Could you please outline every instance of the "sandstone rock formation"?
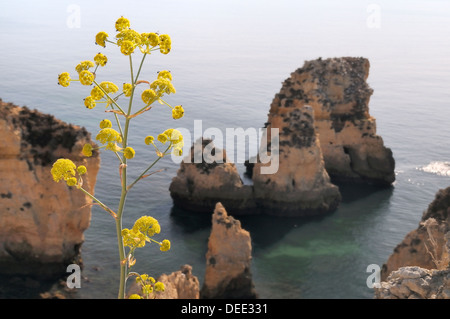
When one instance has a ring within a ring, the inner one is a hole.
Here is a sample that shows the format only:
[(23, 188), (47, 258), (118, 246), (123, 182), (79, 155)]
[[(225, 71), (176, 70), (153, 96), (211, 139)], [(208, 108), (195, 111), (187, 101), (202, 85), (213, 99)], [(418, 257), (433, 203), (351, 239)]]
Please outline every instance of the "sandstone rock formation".
[(382, 268), (381, 275), (381, 281), (386, 280), (390, 273), (402, 267), (409, 266), (416, 266), (428, 269), (446, 269), (450, 260), (449, 255), (449, 250), (445, 248), (447, 241), (446, 236), (450, 236), (450, 187), (437, 191), (435, 198), (424, 213), (417, 229), (411, 231), (395, 249)]
[(182, 207), (183, 209), (209, 213), (214, 210), (216, 204), (219, 200), (234, 213), (239, 213), (247, 210), (251, 213), (254, 206), (251, 186), (244, 185), (240, 176), (234, 163), (230, 163), (225, 151), (214, 146), (213, 140), (207, 139), (200, 139), (193, 144), (190, 154), (181, 162), (180, 167), (169, 188), (170, 193), (175, 205)]
[(242, 229), (240, 222), (227, 214), (227, 212), (221, 203), (217, 203), (216, 207), (212, 216), (212, 228), (208, 243), (208, 250), (206, 256), (207, 263), (205, 272), (204, 283), (200, 292), (200, 299), (245, 299), (256, 298), (251, 272), (251, 252), (252, 248), (250, 234), (246, 230)]
[(98, 152), (88, 159), (81, 156), (82, 145), (90, 141), (90, 134), (83, 128), (67, 124), (53, 117), (25, 107), (19, 107), (0, 101), (0, 135), (2, 139), (0, 143), (0, 272), (5, 273), (18, 273), (38, 275), (67, 272), (64, 265), (79, 260), (80, 248), (84, 240), (83, 233), (89, 225), (91, 214), (90, 199), (82, 193), (63, 184), (54, 182), (50, 173), (53, 162), (60, 157), (71, 158), (77, 165), (84, 164), (89, 172), (84, 179), (84, 187), (91, 192), (93, 192), (100, 163)]
[(165, 284), (165, 291), (160, 293), (156, 297), (156, 299), (199, 299), (200, 293), (200, 286), (198, 278), (192, 274), (192, 267), (189, 265), (183, 265), (179, 271), (171, 273), (170, 275), (163, 274), (157, 280)]
[[(294, 216), (315, 215), (334, 210), (340, 202), (339, 188), (330, 183), (330, 179), (325, 169), (318, 141), (313, 125), (312, 108), (304, 107), (293, 111), (295, 115), (285, 113), (277, 118), (274, 125), (278, 127), (278, 119), (287, 119), (290, 126), (298, 128), (305, 126), (303, 130), (295, 134), (285, 133), (280, 134), (280, 150), (279, 167), (275, 173), (267, 174), (261, 173), (263, 166), (272, 164), (256, 163), (253, 168), (253, 186), (244, 184), (234, 163), (230, 163), (226, 155), (226, 151), (215, 147), (211, 140), (205, 139), (195, 142), (188, 157), (183, 160), (177, 173), (173, 179), (169, 189), (174, 205), (190, 211), (203, 212), (210, 212), (214, 209), (217, 202), (221, 202), (231, 215), (248, 214), (263, 214), (282, 216)], [(202, 160), (196, 162), (195, 158)]]
[[(293, 72), (289, 78), (285, 80), (281, 89), (272, 102), (269, 114), (269, 123), (272, 116), (282, 113), (284, 108), (288, 108), (290, 113), (296, 109), (301, 109), (305, 104), (313, 107), (316, 130), (318, 133), (326, 169), (332, 180), (341, 181), (368, 181), (373, 183), (390, 185), (395, 179), (394, 169), (395, 165), (391, 150), (383, 145), (383, 139), (376, 134), (376, 120), (369, 113), (369, 99), (373, 92), (366, 82), (369, 71), (369, 61), (364, 58), (345, 57), (341, 58), (319, 59), (305, 62), (304, 66)], [(282, 129), (287, 129), (286, 134), (299, 135), (293, 127), (282, 125)]]
[(273, 153), (272, 137), (270, 133), (274, 128), (278, 129), (279, 135), (278, 162), (278, 170), (270, 174), (263, 173), (262, 168), (269, 164), (263, 164), (259, 161), (254, 164), (252, 174), (254, 193), (257, 204), (265, 213), (287, 216), (314, 215), (334, 210), (339, 204), (341, 197), (338, 187), (332, 184), (325, 168), (319, 141), (314, 125), (314, 113), (311, 107), (302, 104), (297, 100), (289, 98), (277, 99), (277, 107), (272, 106), (267, 124), (269, 145), (267, 148)]
[(450, 299), (450, 269), (442, 270), (429, 270), (415, 266), (411, 266), (407, 267), (403, 267), (391, 273), (386, 282), (382, 282), (380, 287), (375, 289), (375, 298), (380, 299)]
[[(246, 163), (247, 175), (253, 179), (253, 185), (243, 185), (233, 163), (219, 164), (209, 163), (182, 163), (177, 176), (173, 179), (170, 189), (174, 204), (188, 210), (209, 212), (216, 202), (221, 201), (232, 215), (240, 214), (261, 213), (282, 216), (294, 216), (317, 215), (333, 211), (339, 204), (341, 196), (335, 182), (361, 182), (386, 186), (395, 182), (395, 162), (390, 149), (385, 147), (382, 139), (376, 132), (376, 120), (369, 113), (369, 101), (373, 91), (366, 82), (369, 70), (369, 61), (364, 58), (343, 57), (323, 60), (319, 59), (305, 62), (304, 66), (293, 72), (289, 78), (285, 80), (280, 91), (273, 99), (265, 126), (267, 134), (267, 145), (261, 144), (261, 150), (267, 150), (268, 154), (274, 156), (274, 152), (278, 150), (278, 169), (269, 173), (261, 171), (274, 163), (264, 161), (259, 153), (256, 161)], [(279, 137), (277, 145), (273, 143), (272, 129), (278, 129)]]

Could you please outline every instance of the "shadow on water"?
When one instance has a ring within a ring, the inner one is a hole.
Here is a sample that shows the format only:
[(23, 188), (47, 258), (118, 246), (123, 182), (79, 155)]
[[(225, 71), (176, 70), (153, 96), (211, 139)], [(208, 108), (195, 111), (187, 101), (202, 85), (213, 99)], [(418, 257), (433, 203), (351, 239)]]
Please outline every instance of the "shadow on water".
[(386, 200), (392, 196), (394, 190), (394, 186), (382, 186), (374, 184), (358, 183), (353, 183), (337, 182), (333, 181), (333, 185), (334, 184), (339, 187), (342, 198), (341, 203), (349, 204), (355, 201), (360, 200), (366, 198), (375, 194), (384, 196)]
[[(263, 215), (238, 215), (233, 217), (241, 222), (242, 228), (250, 232), (253, 243), (260, 248), (265, 248), (283, 239), (283, 237), (294, 229), (302, 227), (304, 225), (312, 223), (319, 223), (325, 219), (332, 218), (341, 210), (343, 205), (350, 205), (356, 201), (375, 196), (374, 200), (380, 204), (389, 200), (393, 193), (394, 187), (390, 187), (366, 184), (346, 183), (336, 184), (341, 191), (342, 199), (342, 205), (335, 210), (318, 216), (296, 217), (286, 217)], [(211, 214), (187, 211), (175, 206), (172, 206), (170, 215), (173, 222), (185, 233), (191, 233), (211, 228)]]
[(180, 228), (183, 232), (188, 233), (192, 233), (212, 227), (211, 226), (211, 218), (213, 211), (211, 211), (211, 214), (205, 213), (200, 213), (184, 210), (181, 208), (172, 205), (170, 212), (170, 217), (173, 223)]
[(41, 277), (22, 275), (12, 275), (0, 274), (0, 299), (36, 299), (49, 298), (62, 299), (70, 298), (68, 290), (66, 289), (65, 281), (67, 276), (60, 276), (40, 278)]

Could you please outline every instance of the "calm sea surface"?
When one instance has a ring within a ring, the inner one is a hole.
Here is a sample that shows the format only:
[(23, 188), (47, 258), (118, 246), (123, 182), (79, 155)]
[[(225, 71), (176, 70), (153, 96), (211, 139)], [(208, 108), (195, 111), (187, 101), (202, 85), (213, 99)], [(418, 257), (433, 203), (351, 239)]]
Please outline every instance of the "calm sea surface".
[[(202, 120), (202, 128), (260, 128), (266, 120), (270, 103), (286, 78), (306, 60), (322, 57), (361, 56), (370, 59), (371, 66), (368, 83), (375, 90), (370, 102), (370, 112), (377, 120), (377, 131), (395, 154), (397, 179), (393, 188), (383, 190), (357, 189), (351, 185), (343, 188), (344, 199), (336, 213), (315, 220), (289, 219), (259, 216), (240, 218), (243, 227), (251, 232), (253, 248), (252, 272), (257, 291), (262, 298), (372, 298), (373, 292), (366, 284), (368, 264), (384, 264), (395, 247), (409, 231), (416, 228), (422, 214), (438, 190), (450, 185), (450, 3), (446, 1), (269, 1), (265, 0), (237, 1), (176, 0), (162, 1), (22, 1), (0, 2), (0, 96), (4, 101), (50, 113), (65, 121), (86, 127), (93, 134), (97, 133), (98, 121), (104, 118), (103, 105), (91, 110), (84, 108), (82, 99), (90, 94), (88, 89), (74, 82), (67, 89), (57, 85), (57, 74), (66, 71), (74, 73), (74, 66), (101, 51), (109, 57), (108, 65), (98, 72), (100, 78), (118, 83), (129, 82), (128, 60), (111, 45), (104, 49), (94, 44), (94, 36), (99, 30), (115, 35), (114, 21), (122, 15), (130, 19), (133, 27), (141, 32), (157, 32), (172, 35), (172, 51), (169, 55), (153, 54), (146, 59), (141, 79), (153, 80), (157, 71), (166, 69), (172, 72), (177, 93), (166, 100), (174, 105), (182, 104), (187, 114), (175, 123), (170, 117), (170, 110), (162, 105), (133, 122), (131, 141), (137, 152), (131, 173), (136, 175), (154, 155), (141, 141), (143, 136), (156, 134), (173, 125), (194, 131), (194, 120)], [(169, 253), (161, 253), (155, 246), (138, 250), (136, 270), (157, 275), (177, 271), (182, 264), (190, 264), (202, 284), (211, 216), (188, 213), (173, 208), (168, 187), (179, 166), (168, 158), (157, 165), (166, 170), (142, 182), (129, 195), (124, 223), (128, 227), (142, 214), (152, 215), (160, 221), (162, 229), (161, 237), (170, 239), (173, 247)], [(82, 252), (84, 263), (82, 287), (74, 293), (74, 298), (115, 298), (117, 293), (117, 254), (114, 222), (108, 214), (94, 207), (90, 227), (86, 232)], [(114, 155), (104, 152), (95, 194), (107, 204), (116, 207), (119, 193), (117, 163)], [(241, 173), (244, 165), (238, 164)]]

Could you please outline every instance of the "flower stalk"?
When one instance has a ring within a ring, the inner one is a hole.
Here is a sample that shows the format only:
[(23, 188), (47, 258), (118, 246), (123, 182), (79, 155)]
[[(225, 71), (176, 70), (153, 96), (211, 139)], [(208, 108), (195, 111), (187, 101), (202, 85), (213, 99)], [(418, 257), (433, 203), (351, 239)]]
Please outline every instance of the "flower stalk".
[[(165, 34), (161, 35), (154, 33), (139, 33), (130, 28), (130, 21), (122, 16), (114, 23), (117, 31), (116, 42), (110, 40), (109, 35), (103, 31), (98, 33), (95, 38), (96, 44), (106, 48), (106, 44), (119, 47), (121, 53), (128, 57), (129, 61), (131, 83), (124, 83), (122, 93), (112, 81), (97, 81), (97, 71), (106, 65), (108, 60), (104, 54), (98, 53), (94, 58), (94, 62), (88, 60), (80, 62), (75, 68), (78, 73), (78, 79), (72, 79), (68, 72), (61, 73), (58, 77), (58, 84), (66, 88), (74, 81), (86, 86), (93, 86), (90, 95), (83, 100), (87, 109), (92, 109), (99, 103), (106, 103), (106, 108), (112, 107), (108, 110), (104, 110), (106, 114), (113, 114), (117, 130), (113, 128), (112, 122), (104, 118), (100, 123), (100, 130), (95, 139), (104, 145), (99, 147), (89, 144), (84, 145), (82, 153), (87, 157), (92, 156), (92, 150), (112, 151), (119, 160), (119, 169), (121, 192), (116, 213), (97, 198), (82, 187), (83, 181), (82, 177), (87, 171), (84, 165), (76, 166), (70, 159), (60, 159), (54, 163), (51, 172), (55, 181), (65, 180), (68, 187), (76, 186), (80, 190), (94, 202), (110, 214), (115, 221), (120, 270), (118, 296), (119, 300), (126, 297), (126, 281), (131, 276), (136, 276), (138, 282), (142, 288), (142, 292), (139, 296), (134, 294), (129, 298), (152, 298), (154, 294), (164, 290), (164, 285), (145, 274), (138, 274), (130, 269), (137, 263), (134, 255), (137, 248), (144, 247), (146, 243), (156, 244), (160, 246), (160, 251), (168, 251), (170, 247), (170, 241), (166, 239), (159, 241), (151, 238), (160, 233), (160, 227), (157, 220), (149, 216), (143, 216), (139, 218), (131, 229), (123, 228), (123, 217), (125, 213), (127, 194), (135, 184), (154, 173), (147, 174), (160, 160), (171, 151), (176, 155), (182, 156), (183, 138), (179, 131), (172, 129), (168, 129), (158, 135), (157, 141), (166, 145), (164, 153), (160, 151), (153, 136), (149, 135), (144, 140), (145, 144), (154, 146), (156, 157), (129, 185), (127, 167), (136, 154), (134, 150), (128, 143), (129, 132), (131, 128), (131, 120), (146, 113), (152, 108), (152, 104), (157, 101), (168, 106), (172, 109), (172, 118), (177, 119), (183, 117), (184, 111), (180, 106), (173, 107), (162, 99), (164, 95), (175, 93), (175, 89), (172, 84), (172, 76), (169, 71), (161, 71), (153, 82), (139, 79), (147, 55), (154, 51), (158, 50), (163, 54), (168, 54), (171, 49), (171, 41), (169, 36)], [(144, 90), (141, 94), (143, 105), (137, 107), (138, 111), (133, 113), (134, 104), (139, 102), (135, 99), (137, 85), (143, 83), (148, 84), (149, 88)], [(132, 54), (139, 51), (143, 53), (136, 75), (134, 72)], [(128, 106), (127, 111), (119, 104), (119, 99), (128, 99)], [(94, 68), (91, 73), (90, 68)]]

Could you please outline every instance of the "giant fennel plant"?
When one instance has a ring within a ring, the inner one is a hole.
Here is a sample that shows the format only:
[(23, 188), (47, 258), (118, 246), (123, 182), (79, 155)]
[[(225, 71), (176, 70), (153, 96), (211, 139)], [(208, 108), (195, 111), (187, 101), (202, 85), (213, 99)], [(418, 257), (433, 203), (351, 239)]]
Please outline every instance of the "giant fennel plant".
[[(119, 163), (121, 194), (116, 211), (106, 205), (83, 187), (83, 175), (88, 173), (85, 166), (76, 164), (69, 159), (63, 158), (57, 159), (50, 170), (55, 182), (65, 181), (68, 186), (77, 188), (91, 198), (94, 204), (99, 205), (115, 219), (119, 254), (120, 274), (118, 298), (125, 298), (126, 283), (128, 278), (134, 277), (141, 288), (141, 294), (132, 294), (129, 298), (154, 298), (155, 294), (164, 290), (164, 285), (147, 274), (140, 274), (131, 270), (136, 263), (135, 251), (149, 243), (156, 243), (162, 251), (169, 251), (171, 242), (166, 239), (159, 241), (152, 238), (161, 231), (158, 221), (150, 216), (141, 216), (130, 229), (124, 228), (122, 224), (127, 194), (135, 184), (153, 173), (149, 172), (160, 159), (169, 154), (182, 155), (183, 137), (178, 130), (170, 128), (159, 134), (156, 139), (152, 136), (143, 137), (143, 143), (153, 147), (157, 156), (139, 176), (130, 182), (127, 173), (128, 162), (135, 157), (135, 151), (128, 142), (130, 123), (133, 119), (144, 114), (152, 108), (156, 102), (169, 107), (173, 118), (178, 120), (185, 113), (181, 105), (173, 107), (162, 98), (176, 92), (172, 82), (172, 74), (168, 71), (160, 71), (152, 82), (139, 78), (146, 57), (155, 51), (165, 55), (171, 51), (171, 38), (168, 34), (148, 33), (140, 33), (130, 28), (130, 20), (121, 16), (115, 23), (116, 35), (112, 38), (104, 31), (97, 33), (95, 39), (96, 44), (105, 48), (107, 44), (118, 47), (121, 53), (129, 58), (130, 72), (130, 82), (124, 83), (122, 89), (110, 81), (99, 81), (97, 75), (98, 67), (104, 67), (108, 60), (106, 55), (99, 53), (91, 60), (82, 61), (75, 68), (77, 74), (73, 78), (67, 71), (58, 75), (58, 84), (66, 88), (74, 81), (90, 88), (90, 95), (84, 99), (84, 104), (87, 109), (92, 109), (98, 104), (104, 104), (106, 113), (113, 119), (102, 119), (99, 123), (99, 131), (95, 138), (102, 146), (85, 144), (82, 151), (84, 156), (92, 156), (92, 151), (101, 149), (114, 153)], [(133, 67), (132, 54), (142, 52), (142, 57), (136, 74)], [(139, 103), (133, 103), (138, 84), (143, 87)]]

